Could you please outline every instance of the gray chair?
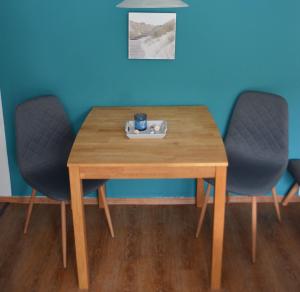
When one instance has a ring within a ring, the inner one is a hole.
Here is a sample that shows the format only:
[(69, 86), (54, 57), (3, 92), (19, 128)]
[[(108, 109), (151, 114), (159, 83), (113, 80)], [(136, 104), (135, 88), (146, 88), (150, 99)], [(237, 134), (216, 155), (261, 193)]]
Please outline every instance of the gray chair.
[(292, 199), (299, 191), (300, 179), (300, 159), (291, 159), (289, 160), (288, 169), (289, 171), (293, 177), (294, 177), (295, 181), (293, 184), (293, 185), (287, 195), (282, 202), (283, 207), (284, 206), (287, 206), (288, 204)]
[[(16, 138), (17, 160), (21, 174), (24, 179), (32, 188), (32, 192), (29, 205), (24, 229), (24, 233), (27, 233), (29, 223), (36, 193), (41, 193), (52, 199), (60, 202), (61, 208), (62, 240), (63, 258), (64, 268), (67, 262), (66, 241), (66, 203), (70, 201), (70, 188), (67, 164), (68, 157), (75, 138), (75, 134), (72, 130), (70, 123), (62, 105), (56, 96), (44, 96), (29, 100), (17, 106), (16, 113)], [(104, 184), (106, 180), (83, 180), (83, 192), (86, 194), (98, 190), (98, 194), (99, 206), (103, 205), (111, 234), (114, 238), (114, 234), (109, 209), (106, 201)]]
[[(227, 178), (227, 193), (231, 193), (243, 196), (251, 196), (252, 204), (252, 261), (255, 262), (256, 258), (256, 236), (257, 214), (257, 196), (265, 194), (272, 191), (277, 216), (279, 221), (281, 221), (280, 212), (275, 185), (284, 173), (286, 169), (288, 161), (288, 106), (284, 98), (273, 94), (252, 91), (248, 91), (241, 94), (238, 99), (234, 108), (225, 139), (225, 146), (229, 162)], [(209, 178), (204, 203), (200, 215), (196, 234), (196, 238), (199, 235), (204, 218), (211, 187), (215, 181)]]

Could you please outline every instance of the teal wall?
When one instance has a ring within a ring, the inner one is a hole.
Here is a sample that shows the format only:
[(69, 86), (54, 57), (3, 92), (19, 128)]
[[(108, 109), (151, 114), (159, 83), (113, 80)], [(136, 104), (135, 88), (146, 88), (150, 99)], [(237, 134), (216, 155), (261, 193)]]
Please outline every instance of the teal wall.
[[(127, 60), (127, 18), (128, 11), (115, 8), (116, 0), (53, 0), (49, 1), (31, 0), (22, 1), (14, 0), (1, 0), (0, 5), (0, 86), (2, 93), (13, 193), (17, 195), (28, 193), (28, 189), (18, 173), (15, 156), (14, 110), (17, 104), (33, 96), (48, 94), (54, 94), (60, 97), (76, 128), (78, 128), (92, 105), (180, 105), (203, 104), (208, 105), (221, 130), (224, 131), (232, 105), (238, 94), (245, 89), (254, 89), (272, 92), (285, 96), (290, 106), (290, 156), (300, 156), (299, 130), (300, 114), (300, 34), (300, 0), (253, 0), (249, 1), (235, 0), (187, 0), (191, 8), (177, 10), (167, 9), (163, 12), (177, 12), (176, 61)], [(119, 181), (110, 181), (108, 188), (109, 196), (192, 196), (195, 188), (195, 182), (191, 180)], [(284, 194), (292, 180), (287, 174), (279, 183), (279, 192)]]

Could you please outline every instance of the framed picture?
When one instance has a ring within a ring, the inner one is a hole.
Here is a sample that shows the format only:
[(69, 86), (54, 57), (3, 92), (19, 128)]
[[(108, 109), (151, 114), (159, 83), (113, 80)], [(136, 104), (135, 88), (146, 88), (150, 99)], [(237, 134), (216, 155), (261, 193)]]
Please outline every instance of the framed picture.
[(129, 26), (128, 47), (128, 59), (175, 59), (176, 22), (176, 13), (129, 13), (129, 21), (128, 28)]

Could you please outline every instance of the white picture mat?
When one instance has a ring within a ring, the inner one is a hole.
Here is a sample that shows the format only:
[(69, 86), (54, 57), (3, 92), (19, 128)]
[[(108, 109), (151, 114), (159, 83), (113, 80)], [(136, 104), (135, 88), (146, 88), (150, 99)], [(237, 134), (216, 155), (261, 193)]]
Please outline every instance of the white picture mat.
[(7, 151), (4, 122), (3, 115), (1, 92), (0, 93), (0, 196), (11, 196), (11, 186), (9, 169)]

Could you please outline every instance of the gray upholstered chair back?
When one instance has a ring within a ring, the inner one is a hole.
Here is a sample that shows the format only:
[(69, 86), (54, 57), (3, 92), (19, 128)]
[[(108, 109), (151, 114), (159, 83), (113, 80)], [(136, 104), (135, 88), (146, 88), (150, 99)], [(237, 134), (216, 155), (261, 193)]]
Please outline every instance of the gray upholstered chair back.
[(238, 99), (234, 109), (225, 140), (226, 149), (229, 157), (233, 160), (235, 159), (248, 161), (277, 164), (282, 165), (286, 168), (288, 161), (288, 105), (284, 98), (277, 95), (260, 92), (248, 91), (241, 94)]
[(17, 106), (16, 113), (16, 143), (18, 164), (22, 175), (25, 179), (30, 182), (31, 174), (47, 169), (54, 168), (60, 165), (66, 167), (68, 156), (75, 138), (75, 136), (71, 128), (70, 123), (62, 105), (59, 101), (57, 97), (51, 96), (44, 96), (29, 100)]

